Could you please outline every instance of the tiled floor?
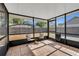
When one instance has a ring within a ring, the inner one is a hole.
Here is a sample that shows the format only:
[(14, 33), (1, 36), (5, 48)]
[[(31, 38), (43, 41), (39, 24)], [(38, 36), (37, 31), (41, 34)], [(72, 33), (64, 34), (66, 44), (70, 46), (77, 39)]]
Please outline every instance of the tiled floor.
[(37, 42), (37, 44), (34, 43), (28, 44), (28, 47), (32, 50), (45, 45), (46, 44), (44, 44), (41, 42)]
[(65, 53), (58, 50), (57, 51), (49, 55), (52, 56), (69, 56), (69, 55)]
[(72, 50), (68, 49), (64, 47), (63, 46), (60, 50), (65, 52), (71, 55), (76, 56), (78, 55), (79, 57), (79, 53), (76, 52)]
[(58, 45), (54, 45), (56, 46), (53, 46), (54, 48), (59, 49), (63, 46)]
[[(56, 42), (49, 40), (44, 40), (37, 43), (38, 44), (31, 43), (23, 45), (20, 45), (15, 47), (11, 47), (8, 51), (6, 55), (14, 56), (13, 55), (15, 56), (16, 55), (24, 56), (28, 56), (28, 53), (30, 56), (34, 54), (36, 56), (79, 56), (79, 49), (69, 46)], [(25, 47), (29, 47), (28, 48), (27, 50), (27, 48)], [(14, 51), (11, 53), (9, 52)], [(30, 51), (29, 53), (28, 51), (29, 48), (29, 52)]]
[(44, 56), (48, 55), (56, 50), (56, 49), (48, 45), (46, 45), (42, 47), (37, 49), (33, 50), (33, 53), (37, 56)]
[(41, 43), (50, 44), (54, 44), (56, 42), (49, 40), (45, 40), (40, 42), (43, 42)]

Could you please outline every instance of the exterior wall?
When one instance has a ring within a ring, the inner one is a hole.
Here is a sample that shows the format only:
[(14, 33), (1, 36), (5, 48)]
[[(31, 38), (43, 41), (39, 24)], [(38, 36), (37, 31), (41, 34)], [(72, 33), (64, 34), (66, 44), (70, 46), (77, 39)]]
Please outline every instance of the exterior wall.
[[(22, 34), (33, 33), (33, 28), (20, 27), (10, 27), (9, 30), (10, 31), (9, 34)], [(35, 33), (42, 32), (47, 32), (47, 28), (41, 28), (43, 29), (39, 28), (35, 28)]]
[[(9, 34), (21, 34), (26, 33), (24, 34), (29, 33), (33, 33), (33, 28), (28, 28), (22, 27), (24, 28), (18, 27), (10, 27), (9, 30), (10, 31)], [(74, 34), (79, 34), (79, 28), (77, 27), (67, 27), (67, 33)], [(41, 32), (47, 32), (47, 28), (35, 28), (35, 31), (36, 33)], [(57, 32), (62, 33), (64, 33), (64, 31), (63, 28), (56, 28), (58, 29)], [(56, 30), (52, 30), (55, 28), (50, 28), (51, 29), (48, 31), (53, 32)], [(62, 29), (63, 31), (61, 31)]]

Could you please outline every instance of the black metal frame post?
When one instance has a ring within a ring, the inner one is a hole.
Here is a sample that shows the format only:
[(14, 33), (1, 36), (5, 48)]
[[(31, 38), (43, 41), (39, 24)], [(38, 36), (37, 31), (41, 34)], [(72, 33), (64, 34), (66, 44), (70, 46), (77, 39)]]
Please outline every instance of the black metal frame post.
[(7, 23), (7, 29), (8, 41), (9, 43), (9, 12), (7, 15), (7, 20), (8, 18)]
[(34, 16), (33, 18), (33, 39), (35, 36), (35, 31), (34, 20)]
[(56, 36), (57, 28), (56, 17), (55, 18), (55, 38), (56, 40)]
[(66, 34), (66, 14), (64, 15), (65, 21), (65, 39), (67, 45)]
[(66, 38), (66, 14), (64, 15), (65, 21), (65, 40)]
[(49, 20), (47, 20), (47, 27), (48, 39), (49, 37)]

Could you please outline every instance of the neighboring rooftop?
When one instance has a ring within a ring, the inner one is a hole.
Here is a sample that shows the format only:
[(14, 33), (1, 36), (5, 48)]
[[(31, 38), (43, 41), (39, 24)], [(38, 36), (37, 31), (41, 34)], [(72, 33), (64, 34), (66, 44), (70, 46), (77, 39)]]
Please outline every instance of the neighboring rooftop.
[(67, 24), (79, 24), (79, 17), (74, 17), (68, 21), (67, 20)]

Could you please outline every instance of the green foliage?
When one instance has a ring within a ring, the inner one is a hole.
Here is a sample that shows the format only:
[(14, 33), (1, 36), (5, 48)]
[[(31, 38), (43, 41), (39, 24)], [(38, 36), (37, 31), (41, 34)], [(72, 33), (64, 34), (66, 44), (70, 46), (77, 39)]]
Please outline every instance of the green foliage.
[(58, 25), (63, 25), (63, 23), (59, 23)]
[(46, 22), (39, 21), (35, 24), (41, 28), (43, 28), (45, 26)]
[(13, 24), (23, 24), (23, 23), (22, 19), (18, 18), (13, 18), (12, 21), (13, 19)]

